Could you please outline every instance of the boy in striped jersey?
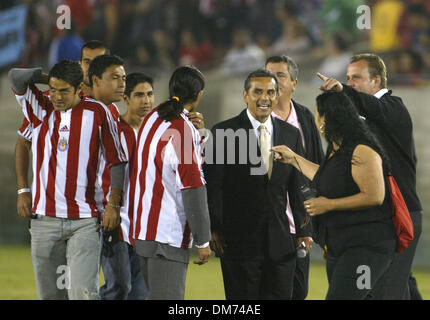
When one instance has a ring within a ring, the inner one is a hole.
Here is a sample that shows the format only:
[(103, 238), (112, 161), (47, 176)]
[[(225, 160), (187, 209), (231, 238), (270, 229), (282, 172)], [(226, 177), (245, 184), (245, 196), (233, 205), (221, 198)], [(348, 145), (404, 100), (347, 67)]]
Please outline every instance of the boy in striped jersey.
[[(124, 200), (121, 209), (121, 222), (119, 230), (119, 242), (111, 245), (111, 255), (102, 254), (101, 259), (101, 263), (104, 273), (105, 283), (100, 289), (100, 294), (102, 299), (111, 300), (142, 300), (146, 298), (147, 292), (140, 269), (139, 260), (132, 246), (133, 242), (132, 232), (133, 228), (133, 221), (128, 209), (129, 205), (128, 197), (129, 183), (129, 165), (127, 165), (125, 173), (124, 194)], [(132, 155), (136, 144), (137, 132), (146, 114), (154, 108), (153, 79), (141, 73), (134, 73), (127, 76), (124, 97), (127, 107), (126, 113), (120, 117), (118, 124), (120, 139), (122, 147), (128, 159), (132, 159)], [(97, 83), (96, 85), (96, 97), (107, 102), (110, 96), (102, 93), (104, 92), (115, 92), (115, 90), (99, 90)], [(106, 68), (107, 72), (118, 69), (114, 66)], [(100, 80), (94, 78), (95, 82)], [(97, 64), (98, 60), (93, 63)]]
[[(31, 190), (28, 183), (28, 169), (30, 161), (31, 143), (31, 137), (32, 127), (29, 121), (24, 117), (23, 122), (18, 132), (18, 136), (15, 148), (15, 163), (17, 183), (18, 190), (24, 190), (25, 192), (20, 193), (17, 198), (17, 210), (19, 215), (24, 218), (28, 219), (31, 214)], [(89, 87), (88, 72), (89, 66), (94, 58), (100, 55), (107, 54), (110, 52), (106, 45), (100, 41), (96, 40), (91, 40), (84, 44), (81, 50), (81, 57), (79, 63), (83, 72), (83, 85), (80, 94), (81, 95), (91, 96), (92, 92), (90, 85)], [(49, 96), (49, 89), (43, 93)]]
[[(126, 159), (121, 148), (116, 125), (106, 107), (102, 103), (83, 97), (79, 97), (83, 77), (81, 68), (77, 62), (63, 60), (53, 67), (48, 76), (42, 74), (40, 68), (30, 69), (13, 69), (8, 73), (18, 101), (26, 118), (32, 124), (33, 180), (33, 204), (31, 226), (32, 257), (39, 299), (98, 299), (98, 289), (100, 242), (99, 212), (96, 206), (95, 196), (95, 183), (100, 150), (103, 151), (111, 167), (112, 181), (112, 190), (108, 207), (103, 218), (103, 226), (111, 231), (120, 223), (119, 210), (124, 179), (124, 163)], [(34, 83), (49, 83), (50, 91), (50, 99), (43, 95)], [(66, 275), (63, 282), (57, 275), (61, 267), (65, 267)]]
[[(119, 102), (123, 97), (125, 86), (125, 80), (126, 74), (124, 68), (124, 61), (118, 56), (105, 54), (97, 57), (92, 61), (88, 70), (89, 85), (91, 89), (92, 93), (91, 97), (98, 101), (102, 102), (107, 108), (116, 123), (119, 121), (119, 110), (114, 102)], [(96, 202), (99, 210), (104, 211), (109, 193), (110, 183), (110, 171), (106, 163), (105, 159), (101, 156), (97, 180)]]

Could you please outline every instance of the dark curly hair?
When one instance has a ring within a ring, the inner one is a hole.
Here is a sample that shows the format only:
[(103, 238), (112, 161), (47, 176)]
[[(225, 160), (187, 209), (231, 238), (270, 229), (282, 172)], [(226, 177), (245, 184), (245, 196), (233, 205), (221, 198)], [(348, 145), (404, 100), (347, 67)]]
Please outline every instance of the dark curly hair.
[[(385, 168), (390, 170), (390, 163), (383, 148), (375, 136), (369, 129), (364, 119), (360, 117), (351, 99), (343, 92), (328, 91), (321, 94), (316, 98), (317, 102), (317, 109), (320, 116), (325, 118), (325, 123), (324, 134), (328, 145), (327, 154), (331, 153), (333, 149), (332, 143), (334, 142), (340, 146), (336, 153), (348, 156), (352, 155), (353, 150), (357, 144), (366, 144), (378, 153), (381, 157)], [(352, 159), (353, 162), (358, 159)]]

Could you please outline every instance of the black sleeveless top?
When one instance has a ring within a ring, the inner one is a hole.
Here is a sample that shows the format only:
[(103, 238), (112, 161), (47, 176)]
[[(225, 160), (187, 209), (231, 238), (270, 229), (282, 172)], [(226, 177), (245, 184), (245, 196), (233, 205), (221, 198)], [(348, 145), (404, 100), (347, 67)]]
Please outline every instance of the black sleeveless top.
[[(370, 243), (379, 239), (393, 239), (395, 235), (393, 226), (389, 192), (386, 178), (385, 180), (385, 198), (382, 205), (360, 210), (331, 211), (317, 216), (319, 227), (325, 230), (320, 230), (321, 236), (326, 237), (328, 236), (326, 232), (330, 229), (329, 236), (340, 237), (351, 245)], [(364, 142), (358, 142), (351, 150), (349, 154), (337, 152), (335, 152), (330, 159), (328, 151), (313, 180), (319, 196), (335, 199), (354, 195), (361, 191), (353, 179), (351, 170), (352, 168), (351, 161), (353, 152), (358, 144), (369, 145)], [(353, 237), (356, 241), (350, 241)]]

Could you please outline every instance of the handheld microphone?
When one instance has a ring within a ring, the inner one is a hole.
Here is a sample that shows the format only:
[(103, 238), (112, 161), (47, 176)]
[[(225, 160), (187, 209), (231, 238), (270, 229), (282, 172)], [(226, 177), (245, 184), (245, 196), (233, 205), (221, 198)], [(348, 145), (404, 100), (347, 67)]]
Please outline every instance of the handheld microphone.
[(300, 187), (300, 191), (306, 201), (309, 200), (313, 199), (317, 197), (317, 193), (316, 189), (310, 187), (305, 185), (304, 185)]
[[(305, 182), (305, 184), (298, 188), (300, 192), (305, 200), (305, 201), (310, 200), (317, 197), (317, 190), (313, 188), (309, 187)], [(308, 224), (310, 220), (310, 216), (306, 212), (306, 214), (305, 218), (303, 222), (300, 226), (302, 229)], [(298, 161), (297, 160), (295, 156), (294, 158), (295, 162), (297, 163), (298, 169), (302, 176), (304, 176), (303, 172)]]
[(302, 242), (297, 250), (297, 257), (300, 258), (305, 258), (307, 254), (306, 249), (305, 243), (303, 242)]

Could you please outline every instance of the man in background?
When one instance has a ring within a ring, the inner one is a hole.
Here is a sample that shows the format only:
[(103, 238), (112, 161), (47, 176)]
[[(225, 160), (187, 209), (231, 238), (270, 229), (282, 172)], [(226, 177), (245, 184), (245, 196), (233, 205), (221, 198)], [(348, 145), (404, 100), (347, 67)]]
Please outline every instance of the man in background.
[[(266, 61), (265, 68), (273, 73), (277, 77), (279, 85), (279, 94), (278, 103), (273, 107), (272, 116), (288, 123), (297, 128), (300, 132), (302, 144), (305, 151), (304, 157), (308, 160), (318, 164), (322, 161), (324, 156), (322, 148), (320, 135), (316, 127), (313, 115), (308, 108), (292, 100), (292, 95), (296, 88), (298, 83), (298, 68), (295, 62), (287, 55), (269, 57)], [(307, 295), (309, 286), (308, 282), (309, 274), (309, 268), (310, 258), (308, 253), (305, 257), (296, 259), (296, 267), (294, 279), (293, 295), (293, 299), (298, 300), (304, 300)], [(286, 214), (288, 218), (290, 226), (290, 231), (293, 236), (295, 243), (297, 243), (296, 228), (290, 203), (288, 200)], [(305, 242), (306, 246), (312, 246), (312, 237), (305, 237), (300, 240)]]

